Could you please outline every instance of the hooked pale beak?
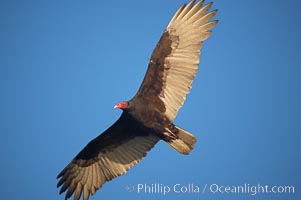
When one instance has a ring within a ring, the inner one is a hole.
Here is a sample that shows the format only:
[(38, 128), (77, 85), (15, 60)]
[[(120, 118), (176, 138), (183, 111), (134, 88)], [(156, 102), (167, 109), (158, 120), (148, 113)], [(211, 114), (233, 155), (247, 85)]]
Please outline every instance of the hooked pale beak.
[(116, 109), (116, 108), (124, 110), (125, 109), (128, 107), (128, 102), (121, 102), (117, 104), (114, 106), (114, 109)]

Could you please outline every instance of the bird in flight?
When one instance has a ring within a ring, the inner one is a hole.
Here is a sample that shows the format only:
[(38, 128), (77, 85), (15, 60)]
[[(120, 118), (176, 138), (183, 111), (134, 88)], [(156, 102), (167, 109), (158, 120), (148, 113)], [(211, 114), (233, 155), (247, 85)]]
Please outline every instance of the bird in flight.
[(177, 11), (172, 18), (152, 53), (144, 79), (137, 93), (131, 100), (118, 103), (114, 108), (118, 108), (123, 111), (119, 119), (110, 127), (86, 145), (62, 171), (56, 176), (59, 180), (57, 187), (61, 187), (60, 194), (66, 192), (65, 200), (69, 198), (73, 195), (74, 200), (79, 200), (82, 195), (83, 200), (88, 200), (90, 195), (94, 195), (98, 189), (100, 189), (104, 183), (124, 174), (133, 166), (138, 163), (157, 142), (161, 140), (165, 142), (181, 154), (188, 154), (193, 149), (196, 139), (194, 135), (174, 124), (173, 122), (179, 110), (182, 106), (191, 87), (199, 65), (201, 49), (204, 41), (210, 36), (212, 27), (217, 24), (218, 20), (211, 20), (215, 15), (218, 10), (208, 11), (213, 3), (211, 2), (203, 6), (203, 0), (196, 2), (193, 0), (186, 4), (182, 5)]

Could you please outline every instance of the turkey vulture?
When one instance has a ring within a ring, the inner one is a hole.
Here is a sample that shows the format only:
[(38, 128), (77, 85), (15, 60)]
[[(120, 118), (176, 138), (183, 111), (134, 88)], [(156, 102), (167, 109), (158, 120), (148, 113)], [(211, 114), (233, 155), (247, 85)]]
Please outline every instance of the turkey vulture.
[(193, 135), (177, 126), (173, 123), (178, 111), (185, 101), (186, 96), (189, 92), (198, 68), (199, 62), (200, 50), (204, 41), (210, 36), (212, 27), (217, 24), (217, 20), (210, 21), (215, 15), (218, 10), (208, 11), (212, 4), (212, 2), (202, 6), (203, 0), (196, 3), (192, 0), (190, 3), (182, 5), (177, 11), (163, 33), (151, 56), (146, 74), (142, 83), (137, 93), (131, 100), (117, 104), (114, 108), (122, 109), (122, 114), (118, 120), (110, 127), (105, 131), (86, 145), (65, 168), (61, 171), (57, 177), (59, 180), (57, 187), (61, 186), (60, 194), (66, 191), (65, 200), (74, 195), (74, 200), (78, 200), (82, 194), (84, 200), (88, 200), (90, 195), (94, 195), (99, 188), (106, 182), (126, 173), (133, 165), (137, 164), (158, 141), (163, 140), (181, 154), (188, 154), (193, 149), (196, 139)]

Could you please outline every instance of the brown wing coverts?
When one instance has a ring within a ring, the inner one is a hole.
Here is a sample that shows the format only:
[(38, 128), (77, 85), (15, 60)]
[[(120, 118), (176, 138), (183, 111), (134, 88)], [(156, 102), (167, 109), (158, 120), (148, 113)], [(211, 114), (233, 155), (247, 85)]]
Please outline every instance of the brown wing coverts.
[(162, 112), (172, 121), (173, 121), (178, 111), (185, 101), (186, 96), (189, 92), (199, 64), (199, 58), (203, 41), (207, 39), (211, 33), (211, 29), (217, 22), (217, 20), (209, 22), (208, 21), (214, 17), (217, 11), (217, 10), (207, 12), (213, 3), (209, 3), (201, 8), (203, 0), (199, 1), (195, 5), (193, 0), (189, 4), (181, 6), (175, 14), (163, 34), (159, 42), (153, 52), (150, 61), (146, 75), (140, 88), (136, 96), (141, 98), (142, 97), (155, 107)]
[(58, 176), (60, 179), (57, 185), (59, 187), (61, 186), (60, 194), (66, 191), (66, 199), (70, 197), (74, 194), (74, 200), (78, 200), (82, 194), (84, 200), (88, 200), (90, 194), (94, 194), (104, 183), (127, 172), (131, 167), (139, 162), (146, 154), (159, 140), (159, 138), (150, 132), (150, 130), (143, 128), (139, 128), (140, 126), (134, 123), (138, 123), (125, 113), (109, 129), (89, 143), (67, 166)]

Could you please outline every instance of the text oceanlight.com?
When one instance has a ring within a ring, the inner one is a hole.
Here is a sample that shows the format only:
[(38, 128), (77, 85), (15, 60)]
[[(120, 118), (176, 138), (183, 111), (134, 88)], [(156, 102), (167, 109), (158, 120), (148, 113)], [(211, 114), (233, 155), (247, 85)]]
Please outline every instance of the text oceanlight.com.
[(127, 192), (134, 192), (138, 194), (150, 194), (167, 195), (171, 193), (177, 194), (199, 194), (208, 193), (217, 194), (215, 193), (224, 194), (247, 194), (251, 195), (264, 194), (295, 194), (295, 187), (291, 185), (272, 185), (274, 186), (263, 184), (250, 184), (246, 183), (239, 185), (223, 185), (215, 183), (209, 184), (199, 184), (191, 183), (183, 184), (177, 183), (173, 184), (151, 183), (152, 184), (146, 183), (140, 183), (133, 185), (131, 184), (126, 187)]

